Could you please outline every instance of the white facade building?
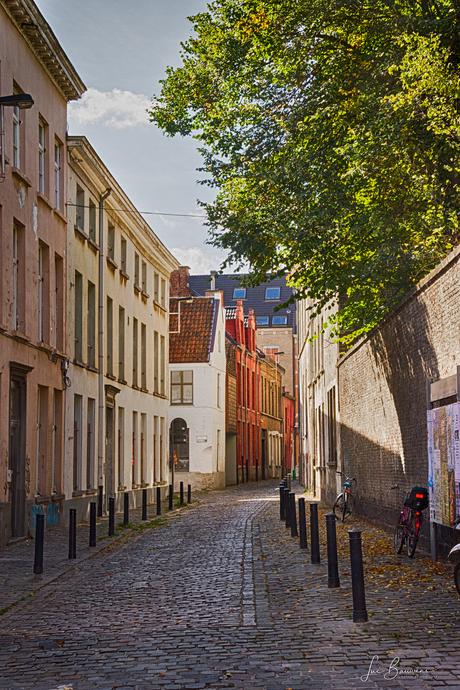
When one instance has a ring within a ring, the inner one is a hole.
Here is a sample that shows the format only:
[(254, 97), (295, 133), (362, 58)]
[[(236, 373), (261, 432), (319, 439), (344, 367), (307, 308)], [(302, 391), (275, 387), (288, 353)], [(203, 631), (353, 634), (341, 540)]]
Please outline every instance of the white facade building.
[(84, 137), (70, 137), (67, 142), (69, 154), (67, 272), (67, 350), (70, 354), (66, 399), (65, 470), (64, 485), (67, 507), (77, 507), (77, 519), (86, 518), (90, 501), (98, 501), (99, 514), (106, 510), (109, 496), (115, 496), (117, 509), (121, 511), (124, 491), (130, 492), (130, 505), (140, 505), (142, 489), (147, 488), (149, 502), (154, 501), (154, 486), (167, 487), (168, 415), (168, 318), (170, 273), (179, 265), (138, 212)]

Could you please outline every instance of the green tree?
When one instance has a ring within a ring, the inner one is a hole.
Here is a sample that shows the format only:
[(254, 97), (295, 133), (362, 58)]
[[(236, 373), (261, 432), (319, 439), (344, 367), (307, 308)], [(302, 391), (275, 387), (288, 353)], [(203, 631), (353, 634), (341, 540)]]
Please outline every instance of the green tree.
[(193, 136), (201, 142), (203, 182), (217, 188), (216, 201), (205, 206), (211, 243), (229, 251), (227, 264), (249, 262), (252, 285), (266, 280), (266, 274), (288, 274), (300, 297), (312, 297), (318, 309), (339, 302), (341, 306), (335, 325), (335, 334), (348, 341), (374, 326), (402, 296), (446, 254), (458, 238), (460, 60), (459, 5), (451, 0), (216, 0), (208, 6), (208, 11), (191, 18), (196, 35), (182, 45), (182, 66), (168, 69), (160, 95), (153, 100), (151, 118), (167, 135)]

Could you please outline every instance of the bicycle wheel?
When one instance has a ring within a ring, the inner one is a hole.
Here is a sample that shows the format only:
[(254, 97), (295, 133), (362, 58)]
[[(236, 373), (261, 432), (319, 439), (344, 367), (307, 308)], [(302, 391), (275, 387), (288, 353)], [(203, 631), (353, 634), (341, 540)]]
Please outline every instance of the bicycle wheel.
[(344, 516), (345, 500), (344, 495), (342, 492), (337, 498), (333, 508), (333, 511), (337, 518), (340, 518), (343, 522)]
[(404, 534), (404, 525), (402, 515), (400, 515), (399, 520), (396, 526), (394, 536), (394, 547), (397, 554), (400, 554), (402, 551), (405, 539)]
[(460, 596), (460, 563), (457, 563), (454, 570), (454, 580), (457, 590), (457, 591)]
[(354, 506), (354, 499), (351, 493), (347, 493), (347, 499), (345, 502), (343, 514), (343, 520), (344, 520), (350, 515), (353, 510)]
[(409, 558), (413, 558), (415, 553), (418, 540), (418, 527), (416, 517), (412, 516), (408, 527), (406, 543), (407, 554)]

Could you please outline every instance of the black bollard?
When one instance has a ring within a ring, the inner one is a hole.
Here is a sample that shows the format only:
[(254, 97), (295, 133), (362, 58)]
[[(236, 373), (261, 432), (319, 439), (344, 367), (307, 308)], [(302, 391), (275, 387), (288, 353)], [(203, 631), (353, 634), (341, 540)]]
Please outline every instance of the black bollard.
[(142, 520), (147, 520), (147, 490), (148, 489), (144, 488), (142, 494)]
[(69, 509), (69, 550), (68, 559), (76, 559), (76, 509)]
[(353, 622), (367, 622), (368, 618), (365, 599), (364, 576), (363, 569), (362, 552), (361, 531), (358, 529), (348, 530), (350, 546), (350, 556), (352, 583), (353, 605)]
[(291, 533), (291, 537), (297, 537), (298, 535), (297, 525), (296, 506), (295, 492), (289, 492), (290, 502), (290, 511)]
[(44, 524), (45, 518), (44, 514), (37, 514), (36, 517), (35, 540), (34, 568), (34, 575), (41, 575), (43, 572), (43, 559), (44, 537)]
[(184, 484), (182, 480), (180, 483), (180, 505), (182, 506), (184, 503)]
[(113, 536), (115, 533), (115, 498), (113, 497), (109, 497), (109, 519), (108, 532), (108, 536)]
[(125, 526), (128, 525), (129, 521), (129, 492), (125, 492), (124, 495), (124, 519), (123, 523)]
[(156, 498), (157, 508), (156, 512), (157, 516), (161, 515), (161, 488), (159, 487), (157, 487), (156, 492)]
[(290, 506), (289, 489), (285, 487), (284, 492), (284, 496), (285, 518), (285, 526), (286, 528), (290, 528)]
[(279, 485), (280, 505), (280, 520), (285, 520), (285, 516), (284, 495), (284, 486), (282, 482)]
[(315, 564), (320, 563), (320, 551), (319, 540), (318, 517), (318, 508), (317, 503), (310, 503), (310, 517), (311, 551), (311, 563)]
[(187, 495), (187, 501), (190, 505), (192, 499), (191, 496), (191, 486), (192, 485), (188, 484)]
[(334, 513), (328, 513), (326, 517), (327, 545), (328, 575), (328, 588), (335, 588), (340, 587), (340, 582), (338, 568), (337, 541), (336, 538), (336, 517)]
[(89, 547), (96, 547), (96, 513), (97, 507), (95, 502), (90, 502), (90, 520), (89, 543)]
[(173, 485), (169, 485), (169, 509), (170, 511), (173, 510)]
[(301, 496), (298, 500), (299, 508), (299, 521), (300, 543), (300, 549), (308, 549), (307, 536), (306, 525), (305, 502), (305, 498)]

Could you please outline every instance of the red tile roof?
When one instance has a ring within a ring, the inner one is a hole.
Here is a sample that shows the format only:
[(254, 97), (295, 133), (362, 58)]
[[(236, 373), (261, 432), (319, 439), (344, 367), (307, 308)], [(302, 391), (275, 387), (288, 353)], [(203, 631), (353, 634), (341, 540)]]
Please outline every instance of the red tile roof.
[(189, 300), (179, 300), (172, 298), (170, 302), (170, 335), (169, 358), (170, 363), (195, 362), (209, 362), (209, 355), (212, 348), (214, 333), (213, 325), (217, 312), (218, 301), (211, 298), (194, 297)]

